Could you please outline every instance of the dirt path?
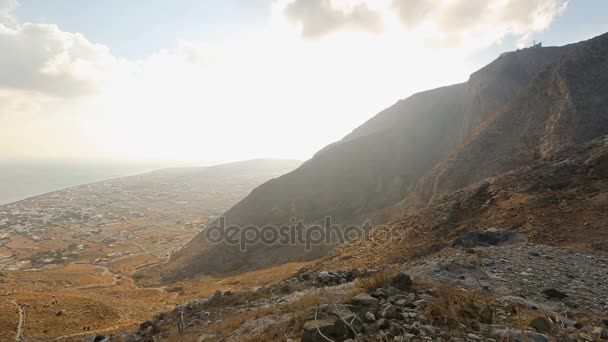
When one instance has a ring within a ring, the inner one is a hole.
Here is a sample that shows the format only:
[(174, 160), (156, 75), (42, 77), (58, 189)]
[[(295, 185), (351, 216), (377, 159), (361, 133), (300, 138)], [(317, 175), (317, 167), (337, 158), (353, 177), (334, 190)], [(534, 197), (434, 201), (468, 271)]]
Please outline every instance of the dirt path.
[(25, 311), (24, 307), (19, 304), (14, 300), (8, 300), (12, 303), (17, 307), (19, 315), (19, 319), (17, 332), (15, 337), (15, 341), (20, 342), (25, 340), (23, 336), (23, 335), (25, 328)]
[(139, 323), (135, 321), (128, 321), (121, 324), (116, 325), (106, 328), (93, 331), (81, 332), (75, 333), (54, 338), (52, 341), (58, 341), (71, 338), (87, 336), (88, 335), (95, 334), (99, 335), (102, 333), (117, 331), (127, 329), (132, 327)]

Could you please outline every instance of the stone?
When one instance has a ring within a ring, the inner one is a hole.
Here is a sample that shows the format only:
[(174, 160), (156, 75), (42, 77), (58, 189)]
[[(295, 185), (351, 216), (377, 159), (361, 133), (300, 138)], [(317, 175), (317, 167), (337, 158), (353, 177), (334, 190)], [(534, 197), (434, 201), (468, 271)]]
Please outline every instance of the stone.
[(536, 332), (528, 331), (523, 332), (520, 330), (510, 329), (508, 328), (504, 330), (497, 330), (496, 333), (500, 335), (509, 339), (509, 341), (516, 342), (549, 342), (548, 338), (544, 335)]
[(363, 293), (356, 296), (351, 299), (350, 304), (358, 306), (362, 306), (373, 307), (375, 308), (379, 306), (379, 300), (367, 294)]
[(470, 333), (469, 333), (465, 335), (465, 337), (467, 340), (476, 341), (480, 341), (482, 340), (481, 337), (478, 336), (474, 334)]
[(495, 246), (510, 243), (522, 242), (526, 239), (513, 232), (505, 230), (491, 228), (486, 230), (474, 230), (466, 232), (452, 242), (453, 247), (458, 247), (469, 248), (477, 246)]
[(423, 308), (427, 306), (428, 304), (426, 300), (420, 300), (413, 302), (413, 305), (417, 308)]
[(569, 296), (565, 293), (559, 290), (553, 288), (549, 288), (542, 291), (542, 292), (547, 299), (554, 300), (562, 300), (568, 297)]
[(186, 306), (187, 309), (193, 309), (199, 306), (200, 305), (200, 301), (198, 299), (194, 299), (194, 300), (189, 301)]
[(96, 334), (90, 334), (92, 335), (88, 335), (83, 338), (82, 342), (94, 342), (96, 337)]
[(419, 327), (420, 333), (425, 336), (432, 336), (439, 335), (441, 332), (441, 330), (437, 327), (430, 325), (423, 325)]
[(353, 337), (350, 330), (338, 325), (338, 319), (334, 317), (327, 318), (307, 321), (304, 325), (301, 341), (304, 342), (325, 342), (328, 340), (324, 336), (333, 339), (342, 341)]
[(593, 329), (592, 333), (595, 338), (599, 339), (608, 340), (608, 330), (605, 329), (601, 327), (597, 327)]
[(378, 328), (374, 325), (376, 324), (370, 324), (364, 323), (362, 326), (362, 332), (367, 335), (372, 335), (377, 333), (378, 332)]
[(214, 294), (207, 302), (207, 304), (215, 304), (220, 301), (220, 300), (222, 297), (222, 291), (218, 289), (219, 290), (216, 290)]
[(396, 301), (393, 304), (400, 307), (403, 307), (411, 303), (409, 301), (408, 299), (400, 299)]
[(403, 340), (404, 342), (408, 342), (413, 341), (413, 340), (416, 336), (412, 334), (408, 333), (406, 333), (401, 336), (403, 336)]
[(390, 335), (396, 336), (401, 334), (401, 331), (402, 329), (400, 325), (396, 323), (392, 322), (389, 324), (389, 328), (388, 330)]
[(576, 321), (560, 316), (559, 315), (556, 319), (557, 323), (561, 324), (562, 325), (567, 328), (572, 327), (574, 327), (577, 323)]
[(148, 321), (141, 323), (138, 330), (145, 331), (153, 327), (154, 325), (155, 324), (151, 321)]
[(389, 321), (383, 318), (379, 319), (375, 322), (375, 327), (380, 330), (388, 328), (390, 323)]
[(371, 296), (378, 299), (385, 299), (391, 296), (396, 295), (401, 293), (398, 289), (388, 285), (385, 285), (379, 288), (378, 288), (371, 293)]
[(352, 317), (354, 313), (359, 319), (364, 320), (368, 312), (369, 312), (375, 315), (377, 312), (377, 308), (365, 306), (362, 306), (346, 304), (344, 305), (340, 305), (338, 306), (343, 317)]
[(393, 295), (387, 298), (387, 301), (391, 303), (391, 304), (395, 304), (398, 301), (402, 300), (411, 301), (409, 297), (409, 295), (401, 294), (396, 294), (398, 295)]
[(369, 322), (375, 322), (376, 320), (376, 319), (374, 314), (370, 312), (367, 312), (365, 315), (366, 320)]
[(547, 318), (540, 316), (532, 320), (529, 324), (529, 326), (539, 332), (544, 333), (548, 333), (552, 331), (552, 324)]
[(381, 313), (381, 317), (387, 319), (399, 319), (400, 317), (400, 312), (398, 308), (393, 305), (389, 304), (385, 306)]
[(496, 261), (493, 259), (486, 259), (482, 261), (482, 265), (485, 267), (494, 267), (496, 265)]
[(197, 342), (200, 342), (211, 341), (215, 339), (216, 339), (216, 335), (212, 334), (203, 334), (198, 337)]
[(391, 285), (400, 290), (405, 291), (410, 290), (413, 285), (413, 281), (409, 275), (403, 272), (398, 273), (393, 279), (391, 283)]

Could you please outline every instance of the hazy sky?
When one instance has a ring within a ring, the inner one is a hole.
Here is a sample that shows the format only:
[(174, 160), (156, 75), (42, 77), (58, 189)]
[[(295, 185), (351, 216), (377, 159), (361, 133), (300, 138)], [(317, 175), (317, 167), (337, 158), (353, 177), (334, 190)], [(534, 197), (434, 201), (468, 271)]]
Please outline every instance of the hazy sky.
[(234, 160), (267, 157), (306, 159), (323, 146), (337, 140), (381, 110), (415, 92), (466, 80), (470, 73), (497, 57), (501, 52), (527, 46), (535, 40), (552, 46), (586, 39), (608, 31), (608, 0), (367, 0), (87, 0), (0, 0), (0, 158), (175, 160)]

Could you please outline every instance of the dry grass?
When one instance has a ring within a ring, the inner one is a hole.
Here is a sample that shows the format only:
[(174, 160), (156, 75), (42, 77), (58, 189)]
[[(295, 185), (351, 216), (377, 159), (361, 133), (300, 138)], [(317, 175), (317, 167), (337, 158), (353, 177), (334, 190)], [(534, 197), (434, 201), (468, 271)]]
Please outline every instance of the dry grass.
[(397, 274), (399, 270), (386, 268), (359, 278), (357, 282), (356, 286), (362, 289), (367, 292), (371, 292), (376, 289), (386, 284), (390, 284)]
[(434, 287), (438, 296), (437, 300), (429, 304), (426, 311), (429, 318), (436, 324), (444, 326), (453, 329), (469, 328), (473, 322), (478, 322), (490, 324), (494, 322), (495, 310), (497, 308), (492, 305), (492, 299), (489, 294), (466, 290), (461, 288), (441, 284)]

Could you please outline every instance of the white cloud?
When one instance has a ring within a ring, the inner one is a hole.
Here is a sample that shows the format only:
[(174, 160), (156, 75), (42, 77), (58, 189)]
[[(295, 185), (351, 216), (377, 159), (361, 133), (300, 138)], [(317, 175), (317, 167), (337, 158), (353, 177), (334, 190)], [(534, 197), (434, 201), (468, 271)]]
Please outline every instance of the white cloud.
[(0, 24), (0, 66), (0, 88), (22, 90), (36, 92), (52, 96), (67, 97), (77, 96), (97, 91), (108, 78), (116, 62), (106, 46), (90, 43), (82, 34), (63, 32), (55, 25), (26, 23), (13, 28)]
[(301, 33), (303, 37), (310, 38), (318, 38), (334, 32), (345, 30), (362, 31), (377, 33), (382, 30), (382, 18), (381, 14), (371, 9), (366, 3), (350, 4), (340, 7), (334, 6), (331, 0), (296, 0), (286, 6), (284, 12), (287, 17), (301, 26)]
[(80, 34), (64, 32), (54, 25), (30, 24), (0, 25), (0, 152), (0, 156), (81, 156), (166, 159), (234, 160), (261, 157), (307, 158), (323, 146), (340, 138), (382, 109), (414, 92), (465, 80), (473, 69), (465, 62), (471, 53), (487, 46), (509, 33), (521, 36), (546, 28), (559, 11), (561, 2), (546, 0), (517, 0), (526, 9), (520, 10), (516, 1), (446, 0), (397, 1), (317, 0), (304, 3), (300, 0), (278, 0), (273, 3), (271, 20), (266, 27), (217, 42), (204, 43), (181, 40), (177, 51), (160, 51), (140, 61), (116, 60), (106, 47), (91, 42)]
[(545, 30), (551, 23), (567, 6), (568, 0), (392, 0), (392, 8), (397, 14), (403, 27), (409, 31), (417, 31), (426, 34), (428, 42), (433, 46), (459, 47), (465, 45), (476, 45), (484, 47), (511, 34), (515, 35), (523, 40), (533, 33)]

